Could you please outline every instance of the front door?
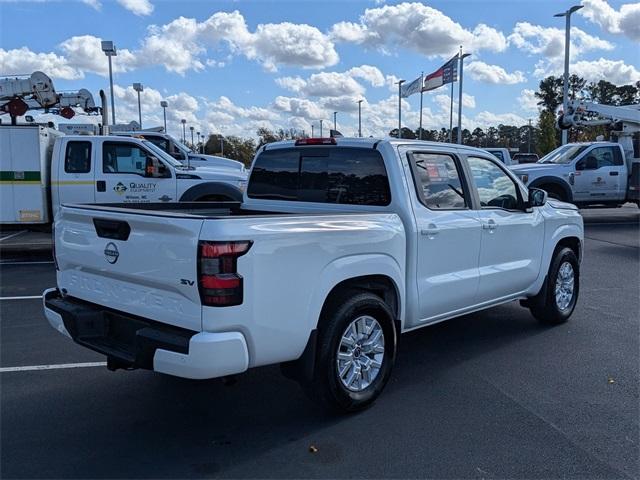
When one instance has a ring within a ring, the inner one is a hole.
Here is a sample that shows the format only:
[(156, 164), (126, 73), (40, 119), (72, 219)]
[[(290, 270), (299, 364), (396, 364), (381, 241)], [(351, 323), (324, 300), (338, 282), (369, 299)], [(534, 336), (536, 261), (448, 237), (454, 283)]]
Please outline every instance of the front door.
[(418, 200), (414, 208), (417, 227), (417, 266), (416, 270), (419, 302), (419, 314), (421, 321), (433, 321), (469, 306), (470, 300), (475, 298), (478, 282), (478, 259), (480, 246), (481, 224), (472, 208), (468, 189), (463, 179), (459, 159), (452, 153), (445, 153), (413, 151), (408, 154), (411, 167)]
[(527, 290), (536, 280), (539, 274), (544, 240), (544, 219), (538, 207), (528, 212), (524, 210), (524, 201), (520, 188), (499, 163), (486, 158), (469, 156), (467, 159), (470, 171), (477, 189), (481, 208), (476, 212), (482, 224), (482, 237), (479, 261), (479, 285), (476, 303), (483, 303), (498, 300)]
[[(102, 163), (96, 172), (96, 203), (140, 203), (176, 201), (176, 178), (171, 174), (171, 170), (152, 154), (141, 146), (123, 139), (104, 141), (102, 145)], [(162, 177), (152, 176), (147, 172), (147, 159), (153, 159), (154, 163), (161, 166)]]
[(593, 147), (577, 161), (574, 176), (574, 201), (581, 202), (614, 201), (623, 199), (626, 193), (624, 189), (624, 177), (625, 171), (624, 162), (619, 148), (611, 146)]

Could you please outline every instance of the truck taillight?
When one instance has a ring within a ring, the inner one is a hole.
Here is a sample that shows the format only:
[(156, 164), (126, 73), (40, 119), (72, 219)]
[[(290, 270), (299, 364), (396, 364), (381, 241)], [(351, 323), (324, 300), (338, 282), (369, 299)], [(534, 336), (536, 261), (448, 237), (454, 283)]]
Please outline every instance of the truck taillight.
[(243, 278), (237, 273), (237, 258), (247, 253), (252, 245), (252, 241), (215, 242), (199, 241), (199, 289), (202, 304), (208, 306), (230, 306), (243, 304)]

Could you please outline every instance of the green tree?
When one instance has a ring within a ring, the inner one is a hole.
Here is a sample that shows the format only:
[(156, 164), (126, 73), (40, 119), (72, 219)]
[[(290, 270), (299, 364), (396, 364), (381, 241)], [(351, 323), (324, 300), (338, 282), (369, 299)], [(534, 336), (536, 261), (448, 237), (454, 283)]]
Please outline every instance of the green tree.
[(540, 114), (538, 125), (538, 132), (536, 144), (537, 153), (541, 156), (545, 155), (554, 149), (555, 149), (558, 144), (557, 137), (557, 132), (555, 124), (555, 116), (553, 111), (543, 110)]
[(559, 77), (549, 76), (544, 79), (540, 82), (538, 91), (534, 95), (539, 99), (538, 104), (540, 106), (546, 111), (555, 112), (558, 106), (562, 104), (562, 99), (563, 79)]

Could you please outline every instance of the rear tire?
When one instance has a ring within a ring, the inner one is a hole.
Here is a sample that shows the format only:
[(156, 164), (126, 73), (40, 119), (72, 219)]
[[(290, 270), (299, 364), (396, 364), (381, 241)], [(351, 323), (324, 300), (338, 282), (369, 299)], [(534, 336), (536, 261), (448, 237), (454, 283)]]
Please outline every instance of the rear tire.
[(575, 253), (570, 248), (564, 247), (558, 249), (555, 253), (542, 289), (539, 294), (528, 301), (530, 310), (534, 317), (542, 323), (549, 324), (558, 324), (566, 322), (573, 312), (577, 303), (579, 292), (580, 265)]
[(382, 299), (372, 293), (352, 290), (333, 299), (324, 312), (318, 330), (317, 354), (313, 378), (306, 386), (307, 393), (315, 400), (319, 400), (333, 410), (345, 412), (354, 412), (366, 408), (379, 396), (389, 379), (396, 356), (397, 340), (392, 311)]

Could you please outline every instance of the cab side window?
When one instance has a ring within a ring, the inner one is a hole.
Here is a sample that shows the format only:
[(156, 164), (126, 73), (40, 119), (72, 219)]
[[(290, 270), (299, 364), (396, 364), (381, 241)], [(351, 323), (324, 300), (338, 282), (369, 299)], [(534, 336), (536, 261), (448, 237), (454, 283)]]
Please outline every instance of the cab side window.
[(586, 156), (580, 163), (584, 166), (583, 170), (595, 170), (604, 167), (619, 166), (623, 164), (622, 158), (618, 151), (616, 152), (613, 147), (597, 147), (588, 152)]
[(91, 170), (91, 142), (81, 141), (72, 141), (67, 143), (65, 156), (64, 171), (67, 173), (89, 173)]
[(146, 151), (134, 144), (110, 142), (103, 143), (103, 173), (122, 173), (135, 174), (145, 176), (146, 162), (148, 155)]
[(510, 210), (517, 210), (520, 206), (520, 198), (517, 185), (497, 164), (488, 159), (477, 157), (468, 157), (468, 163), (477, 188), (480, 200), (481, 208), (500, 208)]
[(461, 178), (460, 172), (455, 160), (451, 155), (435, 153), (411, 153), (410, 158), (419, 200), (427, 207), (431, 209), (444, 210), (465, 209), (470, 207)]

